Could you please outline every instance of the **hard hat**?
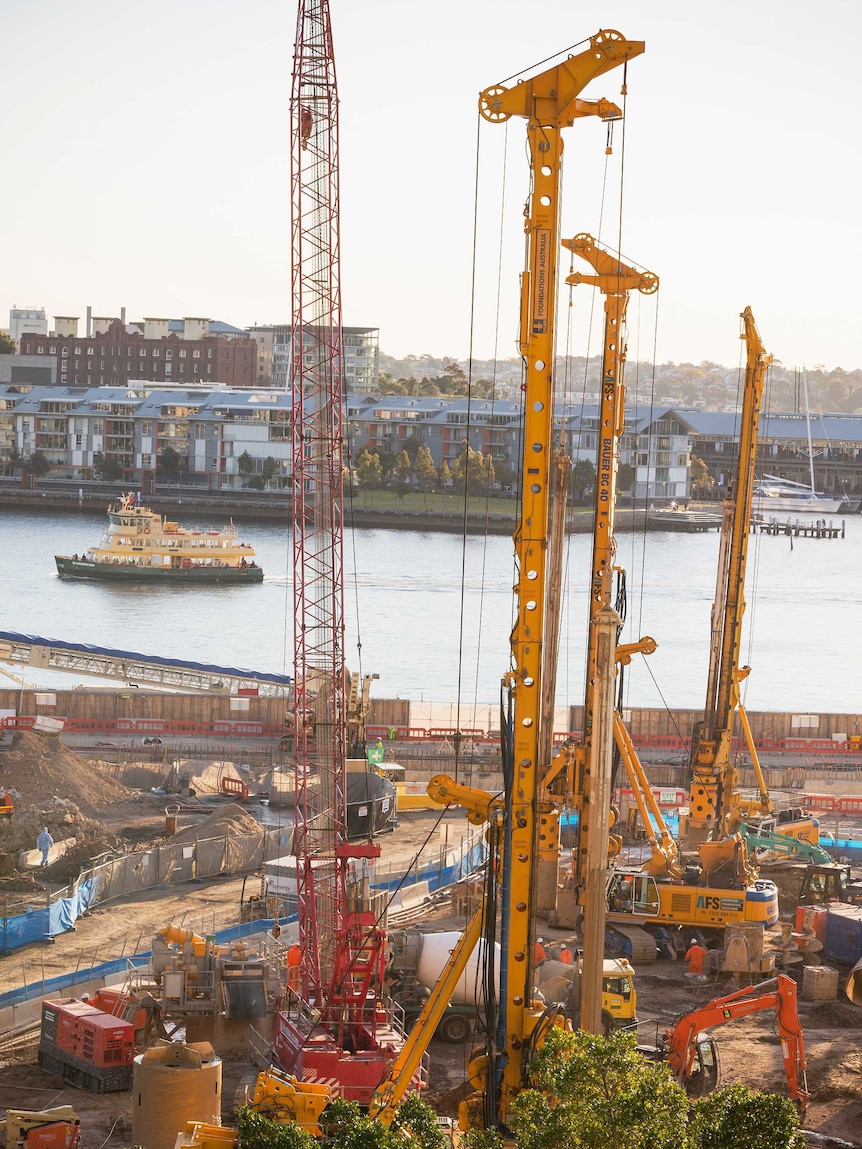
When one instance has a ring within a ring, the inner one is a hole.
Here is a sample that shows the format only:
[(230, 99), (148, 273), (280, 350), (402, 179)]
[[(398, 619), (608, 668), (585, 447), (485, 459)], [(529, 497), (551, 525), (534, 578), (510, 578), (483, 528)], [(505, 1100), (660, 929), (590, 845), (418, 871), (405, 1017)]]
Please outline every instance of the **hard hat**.
[(538, 937), (536, 940), (538, 944), (543, 944), (544, 940), (542, 937)]
[(698, 944), (698, 940), (696, 938), (692, 938), (689, 944), (693, 946)]

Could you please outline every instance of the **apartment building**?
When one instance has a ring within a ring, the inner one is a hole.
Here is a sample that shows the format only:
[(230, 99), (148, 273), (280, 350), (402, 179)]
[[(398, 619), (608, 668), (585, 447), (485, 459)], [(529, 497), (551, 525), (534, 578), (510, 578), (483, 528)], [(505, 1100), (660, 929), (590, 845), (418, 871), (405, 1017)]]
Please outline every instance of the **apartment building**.
[(126, 324), (120, 318), (93, 318), (91, 335), (78, 336), (79, 317), (56, 316), (53, 331), (47, 334), (25, 333), (19, 343), (19, 353), (26, 356), (43, 356), (55, 362), (57, 383), (83, 387), (123, 386), (135, 378), (154, 382), (217, 383), (234, 387), (254, 386), (256, 379), (257, 344), (244, 331), (206, 318), (187, 318), (180, 321), (163, 318), (149, 318), (137, 323)]

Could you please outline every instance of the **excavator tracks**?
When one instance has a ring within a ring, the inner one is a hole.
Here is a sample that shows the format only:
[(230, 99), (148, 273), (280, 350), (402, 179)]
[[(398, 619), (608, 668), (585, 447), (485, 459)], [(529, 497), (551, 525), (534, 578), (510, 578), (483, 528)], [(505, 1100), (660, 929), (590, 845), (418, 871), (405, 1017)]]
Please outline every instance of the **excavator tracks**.
[(637, 926), (610, 924), (606, 925), (606, 951), (616, 956), (626, 957), (636, 969), (655, 962), (657, 953), (656, 940), (648, 931)]

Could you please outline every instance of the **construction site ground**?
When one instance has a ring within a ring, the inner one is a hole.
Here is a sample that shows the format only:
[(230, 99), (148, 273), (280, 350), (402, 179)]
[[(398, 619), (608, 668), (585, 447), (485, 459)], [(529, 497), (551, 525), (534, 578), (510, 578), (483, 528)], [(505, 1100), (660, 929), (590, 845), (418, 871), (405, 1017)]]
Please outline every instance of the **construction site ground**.
[[(171, 921), (207, 934), (238, 923), (243, 878), (227, 877), (212, 881), (151, 890), (99, 907), (78, 921), (76, 931), (0, 959), (0, 993), (26, 986), (28, 996), (38, 1000), (44, 980), (109, 959), (149, 949), (150, 938)], [(808, 1058), (808, 1081), (812, 1096), (805, 1127), (862, 1146), (862, 1011), (848, 1002), (842, 992), (836, 1001), (799, 1002)], [(67, 1087), (37, 1067), (38, 1030), (18, 1035), (0, 1033), (0, 1114), (8, 1107), (32, 1109), (70, 1103), (82, 1117), (85, 1149), (117, 1149), (131, 1142), (131, 1107), (127, 1094), (95, 1095)], [(715, 1030), (723, 1084), (739, 1082), (780, 1092), (785, 1088), (780, 1046), (772, 1014), (764, 1012)], [(691, 990), (680, 963), (663, 960), (636, 972), (640, 1042), (654, 1043), (657, 1032), (700, 1002), (728, 993), (735, 985), (722, 980)], [(151, 795), (143, 786), (133, 793), (117, 778), (88, 805), (87, 828), (108, 843), (141, 843), (158, 839), (164, 832), (164, 798)], [(397, 830), (380, 838), (384, 860), (409, 858), (423, 846), (436, 848), (447, 831), (454, 837), (464, 826), (463, 814), (453, 811), (442, 814), (417, 812), (402, 816)], [(440, 1113), (454, 1116), (465, 1092), (466, 1062), (471, 1045), (452, 1046), (435, 1039), (430, 1045), (431, 1073), (428, 1098)], [(19, 762), (21, 781), (39, 789), (32, 802), (58, 793), (76, 802), (83, 812), (87, 795), (74, 789), (75, 761), (55, 763), (56, 751), (45, 758), (31, 782)], [(224, 1061), (223, 1122), (231, 1122), (234, 1090), (251, 1069), (246, 1059)], [(422, 910), (415, 924), (433, 929), (462, 928), (465, 919), (453, 915), (446, 901)], [(180, 826), (192, 826), (211, 810), (181, 815)], [(570, 940), (565, 932), (541, 929), (547, 940)], [(89, 792), (98, 779), (96, 772), (85, 780)]]

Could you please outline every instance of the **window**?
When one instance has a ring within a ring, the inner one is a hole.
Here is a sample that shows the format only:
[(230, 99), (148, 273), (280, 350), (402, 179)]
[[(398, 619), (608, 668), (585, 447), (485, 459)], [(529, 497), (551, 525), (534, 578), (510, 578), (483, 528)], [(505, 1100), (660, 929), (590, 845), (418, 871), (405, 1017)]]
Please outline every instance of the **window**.
[(76, 449), (81, 449), (83, 445), (83, 436), (78, 433), (75, 438)]
[(178, 355), (179, 353), (179, 358), (183, 359), (187, 357), (187, 353), (185, 349), (180, 349)]
[(152, 433), (152, 420), (143, 420), (141, 424), (141, 434), (145, 436), (150, 436)]
[[(49, 353), (52, 354), (56, 354), (56, 345), (50, 345), (49, 348)], [(28, 354), (29, 352), (29, 344), (28, 346)]]
[(101, 419), (94, 419), (92, 427), (93, 434), (98, 435), (103, 434), (104, 428), (104, 421)]
[(209, 377), (212, 373), (212, 365), (208, 363), (207, 370), (207, 374)]
[(205, 438), (206, 434), (206, 425), (202, 423), (196, 423), (195, 426), (195, 438), (199, 440)]
[(198, 359), (201, 357), (200, 354), (200, 350), (193, 350), (192, 355), (193, 358)]
[(92, 357), (95, 353), (95, 349), (92, 345), (87, 348), (87, 355)]
[[(61, 354), (63, 358), (67, 358), (69, 354), (69, 350), (68, 347), (64, 347)], [(43, 351), (43, 349), (40, 345), (39, 352)]]
[(74, 352), (75, 356), (79, 356), (82, 352), (80, 347), (75, 347)]
[(148, 469), (152, 468), (152, 454), (142, 454), (141, 461), (141, 465), (143, 469)]
[(160, 351), (158, 348), (154, 348), (152, 352), (153, 357), (159, 357), (160, 355)]
[(214, 354), (212, 349), (211, 347), (208, 351), (207, 355), (208, 359), (212, 359)]
[(25, 348), (25, 353), (29, 355), (32, 351), (32, 345), (28, 343)]
[(166, 360), (171, 360), (173, 356), (173, 353), (171, 349), (167, 349), (166, 352), (165, 356)]

